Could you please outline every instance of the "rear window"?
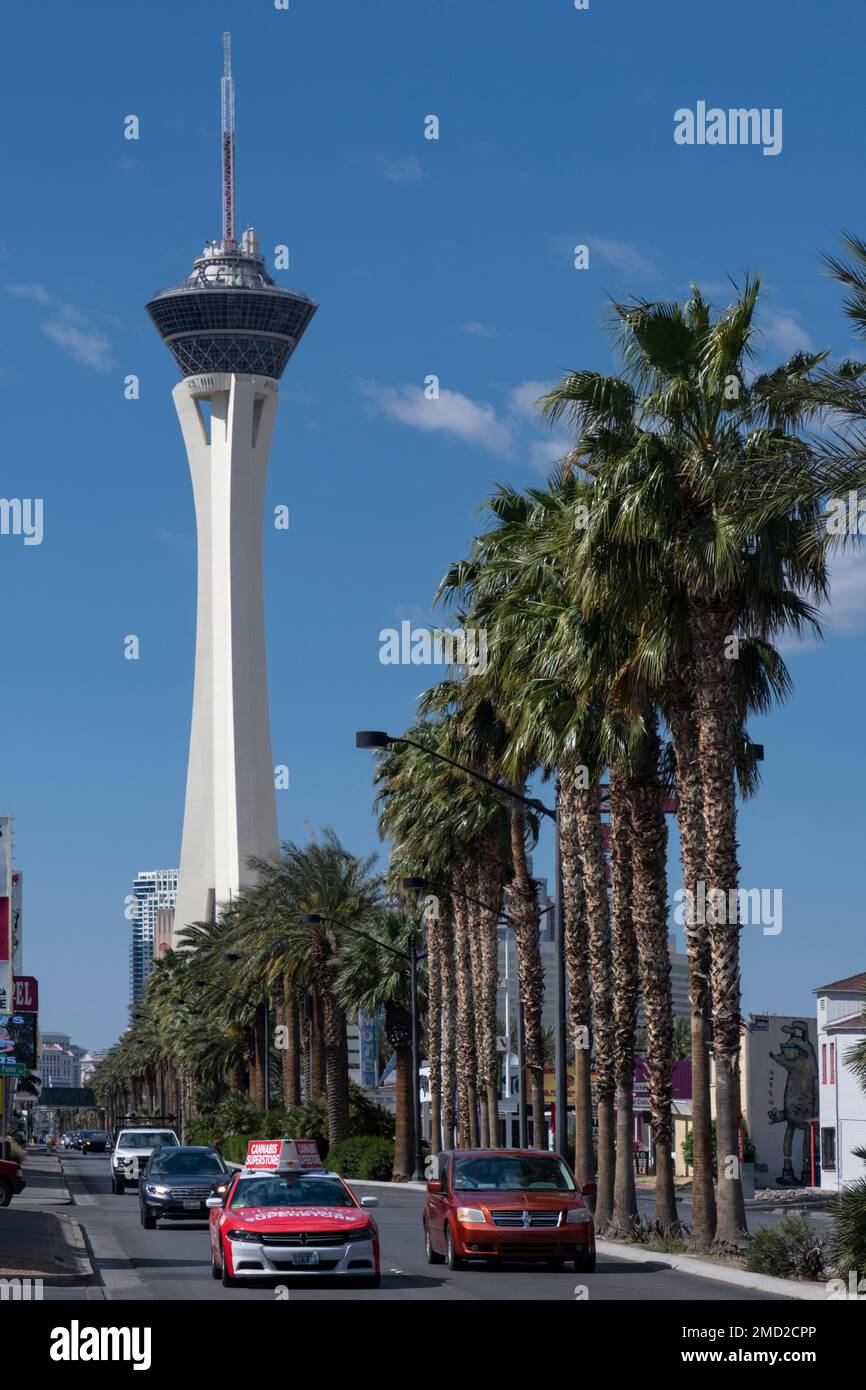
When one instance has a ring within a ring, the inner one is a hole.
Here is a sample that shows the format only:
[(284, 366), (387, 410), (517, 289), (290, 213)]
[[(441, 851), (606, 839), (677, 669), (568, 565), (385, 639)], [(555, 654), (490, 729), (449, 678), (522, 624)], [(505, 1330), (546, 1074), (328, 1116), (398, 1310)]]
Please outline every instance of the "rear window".
[(178, 1147), (178, 1142), (173, 1133), (164, 1131), (135, 1130), (123, 1132), (118, 1136), (118, 1148), (147, 1150), (167, 1146)]

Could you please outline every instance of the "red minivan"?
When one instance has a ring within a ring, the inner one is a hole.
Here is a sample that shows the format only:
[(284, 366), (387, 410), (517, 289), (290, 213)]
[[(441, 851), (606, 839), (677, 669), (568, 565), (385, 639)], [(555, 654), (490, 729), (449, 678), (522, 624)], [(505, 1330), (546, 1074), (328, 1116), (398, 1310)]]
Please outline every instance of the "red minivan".
[(556, 1154), (535, 1150), (451, 1150), (438, 1155), (438, 1176), (428, 1183), (423, 1219), (427, 1260), (434, 1265), (446, 1261), (452, 1270), (464, 1269), (471, 1259), (520, 1262), (540, 1260), (560, 1269), (570, 1259), (579, 1271), (592, 1272), (596, 1262), (594, 1219), (583, 1197), (594, 1190), (594, 1185), (581, 1190), (571, 1168)]

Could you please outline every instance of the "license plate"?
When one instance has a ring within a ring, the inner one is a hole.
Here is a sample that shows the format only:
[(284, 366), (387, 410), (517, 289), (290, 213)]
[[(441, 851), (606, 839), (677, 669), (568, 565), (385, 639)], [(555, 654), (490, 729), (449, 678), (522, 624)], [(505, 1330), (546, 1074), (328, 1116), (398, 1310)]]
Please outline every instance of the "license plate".
[(182, 1204), (184, 1209), (193, 1210), (200, 1210), (201, 1206), (201, 1202), (194, 1200), (184, 1200)]
[(292, 1262), (294, 1265), (303, 1266), (313, 1266), (318, 1264), (319, 1260), (318, 1252), (294, 1252)]

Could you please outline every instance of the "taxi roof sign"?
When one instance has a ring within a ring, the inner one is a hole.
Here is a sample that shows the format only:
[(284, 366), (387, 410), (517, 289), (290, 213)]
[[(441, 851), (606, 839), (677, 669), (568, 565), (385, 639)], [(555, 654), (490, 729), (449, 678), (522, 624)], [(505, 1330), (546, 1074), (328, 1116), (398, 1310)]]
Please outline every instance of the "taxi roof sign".
[(245, 1167), (249, 1170), (258, 1171), (269, 1171), (298, 1172), (310, 1170), (319, 1170), (323, 1167), (315, 1139), (288, 1140), (284, 1139), (264, 1140), (249, 1140)]

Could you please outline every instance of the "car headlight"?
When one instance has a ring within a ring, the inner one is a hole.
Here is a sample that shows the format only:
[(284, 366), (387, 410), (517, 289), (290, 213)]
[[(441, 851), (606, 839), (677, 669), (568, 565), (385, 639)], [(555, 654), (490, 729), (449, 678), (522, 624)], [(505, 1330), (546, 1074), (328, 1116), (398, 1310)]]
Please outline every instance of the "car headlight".
[(162, 1196), (169, 1195), (170, 1191), (170, 1188), (164, 1185), (148, 1184), (146, 1186), (146, 1191), (151, 1194)]
[(262, 1237), (256, 1232), (246, 1230), (238, 1228), (234, 1228), (227, 1233), (230, 1240), (254, 1243), (261, 1243)]
[(592, 1215), (586, 1208), (580, 1207), (568, 1208), (566, 1215), (566, 1224), (583, 1223), (592, 1223), (593, 1219)]
[(458, 1207), (456, 1214), (458, 1222), (465, 1224), (486, 1224), (485, 1214), (481, 1209), (469, 1207)]
[(360, 1229), (347, 1231), (345, 1237), (346, 1243), (364, 1241), (371, 1241), (373, 1238), (373, 1233), (371, 1227), (366, 1227)]

